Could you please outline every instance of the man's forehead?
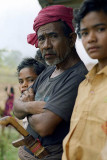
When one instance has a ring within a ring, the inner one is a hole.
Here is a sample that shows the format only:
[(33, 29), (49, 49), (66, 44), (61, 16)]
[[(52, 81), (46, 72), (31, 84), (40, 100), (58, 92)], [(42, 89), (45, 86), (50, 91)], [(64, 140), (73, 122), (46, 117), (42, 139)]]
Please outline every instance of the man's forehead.
[(56, 33), (60, 31), (61, 29), (61, 24), (58, 22), (51, 22), (53, 23), (49, 23), (44, 25), (39, 28), (37, 33), (39, 37), (40, 34), (48, 33), (47, 34), (52, 32), (56, 32)]

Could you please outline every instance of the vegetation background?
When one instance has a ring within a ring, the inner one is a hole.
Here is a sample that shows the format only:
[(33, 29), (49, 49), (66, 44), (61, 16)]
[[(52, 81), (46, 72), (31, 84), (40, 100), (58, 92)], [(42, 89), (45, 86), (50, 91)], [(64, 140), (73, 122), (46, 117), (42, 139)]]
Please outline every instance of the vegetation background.
[[(1, 131), (0, 133), (0, 160), (18, 160), (18, 148), (15, 148), (12, 144), (12, 142), (18, 139), (19, 139), (20, 136), (17, 131), (13, 128), (11, 128), (11, 133), (9, 133), (9, 128), (7, 128), (9, 127), (5, 128), (5, 136), (4, 134), (3, 136)], [(1, 130), (1, 129), (0, 127), (0, 132)]]
[[(16, 98), (20, 95), (18, 87), (18, 81), (16, 71), (17, 66), (22, 58), (22, 56), (20, 52), (16, 51), (9, 51), (5, 49), (1, 49), (3, 50), (0, 50), (0, 110), (1, 114), (5, 106), (5, 102), (7, 98), (6, 92), (5, 91), (5, 87), (8, 85), (13, 86), (15, 90), (15, 98)], [(12, 146), (12, 142), (20, 138), (20, 136), (18, 132), (13, 128), (11, 126), (11, 133), (8, 126), (7, 128), (6, 126), (5, 131), (5, 135), (2, 135), (2, 128), (0, 125), (0, 160), (18, 160), (18, 149)], [(0, 117), (2, 117), (1, 115)]]

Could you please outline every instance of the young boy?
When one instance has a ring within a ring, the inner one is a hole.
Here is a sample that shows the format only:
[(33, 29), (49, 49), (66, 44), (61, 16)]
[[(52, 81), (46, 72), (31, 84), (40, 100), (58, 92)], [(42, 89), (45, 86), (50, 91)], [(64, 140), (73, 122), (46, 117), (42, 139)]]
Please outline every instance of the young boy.
[(22, 94), (26, 89), (32, 85), (34, 81), (41, 72), (46, 68), (45, 65), (44, 65), (41, 63), (37, 61), (33, 58), (24, 58), (20, 63), (17, 68), (17, 72), (19, 84), (19, 89)]
[[(35, 80), (46, 67), (41, 63), (37, 61), (33, 58), (24, 58), (20, 63), (17, 68), (17, 72), (19, 84), (19, 90), (21, 93), (22, 95), (26, 90), (26, 89), (30, 87), (32, 84), (33, 86), (33, 84)], [(26, 117), (23, 121), (25, 129), (27, 126), (27, 122)]]
[[(45, 65), (44, 65), (33, 58), (24, 58), (17, 67), (17, 73), (19, 84), (19, 90), (23, 95), (24, 91), (32, 85), (33, 85), (34, 82), (40, 73), (46, 68)], [(24, 128), (27, 128), (28, 123), (27, 118), (24, 118), (23, 121)], [(20, 160), (19, 158), (18, 160)]]
[(75, 18), (77, 26), (77, 32), (80, 34), (82, 41), (84, 47), (89, 56), (93, 59), (97, 59), (98, 62), (87, 75), (85, 80), (80, 84), (76, 101), (73, 113), (71, 119), (70, 130), (64, 141), (63, 145), (64, 151), (63, 155), (62, 160), (99, 160), (107, 160), (107, 0), (85, 0), (77, 13)]

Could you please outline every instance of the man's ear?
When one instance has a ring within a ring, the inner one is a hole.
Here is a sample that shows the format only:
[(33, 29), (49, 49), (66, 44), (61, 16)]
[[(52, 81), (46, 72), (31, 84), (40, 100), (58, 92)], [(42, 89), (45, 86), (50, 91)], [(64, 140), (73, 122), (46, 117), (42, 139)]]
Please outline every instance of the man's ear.
[(70, 46), (71, 48), (75, 46), (77, 35), (75, 32), (73, 32), (69, 34)]

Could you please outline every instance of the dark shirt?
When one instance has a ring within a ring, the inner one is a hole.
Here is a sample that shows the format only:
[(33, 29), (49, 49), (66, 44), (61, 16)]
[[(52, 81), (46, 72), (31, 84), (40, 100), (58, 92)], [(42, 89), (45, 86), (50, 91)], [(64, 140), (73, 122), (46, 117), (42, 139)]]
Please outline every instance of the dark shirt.
[(67, 133), (68, 133), (70, 124), (70, 118), (72, 114), (73, 109), (75, 102), (76, 97), (77, 95), (78, 87), (81, 81), (84, 80), (85, 76), (87, 73), (88, 72), (85, 66), (82, 61), (78, 62), (78, 63), (66, 70), (61, 74), (54, 78), (50, 78), (51, 75), (55, 69), (55, 67), (49, 67), (43, 71), (41, 75), (38, 77), (33, 86), (34, 91), (36, 96), (35, 97), (36, 101), (39, 100), (47, 102), (44, 108), (53, 112), (63, 119), (63, 121), (58, 125), (53, 134), (45, 137), (42, 137), (38, 134), (28, 125), (27, 131), (36, 139), (37, 138), (39, 138), (43, 146), (45, 146), (57, 144), (62, 144), (62, 142)]

